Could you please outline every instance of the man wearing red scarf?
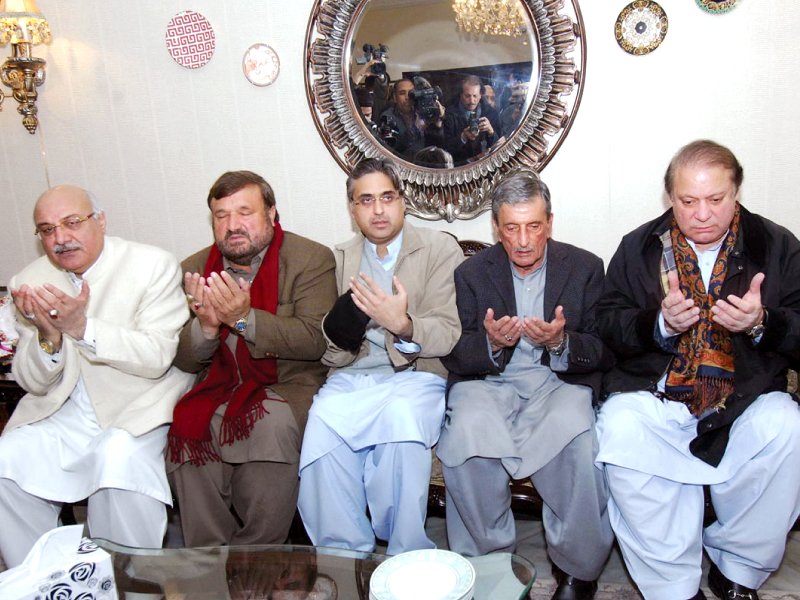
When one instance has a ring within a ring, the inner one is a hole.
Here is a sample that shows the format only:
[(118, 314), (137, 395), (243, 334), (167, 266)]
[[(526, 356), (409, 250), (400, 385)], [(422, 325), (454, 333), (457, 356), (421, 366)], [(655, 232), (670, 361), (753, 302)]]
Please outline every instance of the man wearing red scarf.
[[(630, 573), (646, 600), (700, 600), (706, 597), (701, 589), (703, 549), (710, 560), (708, 587), (719, 598), (758, 600), (757, 590), (782, 561), (788, 532), (800, 513), (800, 408), (786, 389), (788, 369), (800, 360), (800, 241), (785, 228), (747, 210), (739, 201), (743, 170), (732, 151), (714, 142), (702, 140), (685, 145), (674, 157), (665, 175), (665, 187), (673, 208), (625, 236), (609, 266), (597, 314), (598, 329), (605, 342), (617, 353), (618, 363), (605, 377), (604, 390), (608, 396), (597, 419), (599, 453), (595, 462), (604, 468), (610, 491), (609, 516)], [(717, 520), (703, 528), (704, 485), (708, 486)]]
[(215, 244), (187, 258), (183, 263), (184, 287), (193, 317), (182, 330), (175, 364), (182, 370), (199, 374), (198, 382), (177, 404), (169, 437), (169, 459), (179, 503), (184, 538), (187, 546), (284, 543), (294, 515), (297, 497), (299, 449), (311, 399), (325, 378), (325, 369), (319, 360), (326, 348), (320, 321), (336, 299), (333, 255), (328, 248), (281, 229), (272, 189), (262, 177), (247, 170), (225, 173), (213, 184), (207, 199), (211, 212)]

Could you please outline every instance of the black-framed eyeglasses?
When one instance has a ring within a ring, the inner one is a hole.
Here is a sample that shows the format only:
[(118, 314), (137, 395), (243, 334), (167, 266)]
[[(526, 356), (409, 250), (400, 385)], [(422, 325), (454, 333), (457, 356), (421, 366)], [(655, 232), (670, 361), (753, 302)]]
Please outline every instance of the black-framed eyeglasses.
[(63, 227), (69, 230), (74, 231), (80, 229), (83, 223), (97, 214), (93, 212), (83, 217), (76, 215), (71, 215), (63, 219), (56, 224), (41, 224), (36, 227), (34, 234), (44, 237), (48, 237), (54, 234), (56, 229), (59, 227)]
[(377, 197), (370, 195), (366, 195), (359, 197), (353, 204), (369, 207), (375, 206), (375, 202), (379, 201), (384, 205), (390, 205), (400, 199), (400, 194), (396, 192), (386, 192)]

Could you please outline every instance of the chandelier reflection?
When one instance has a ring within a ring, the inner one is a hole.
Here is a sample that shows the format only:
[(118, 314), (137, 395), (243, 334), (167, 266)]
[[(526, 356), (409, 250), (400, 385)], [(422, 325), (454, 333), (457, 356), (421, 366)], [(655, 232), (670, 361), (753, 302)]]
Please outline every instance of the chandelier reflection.
[(514, 37), (518, 37), (527, 33), (520, 0), (454, 0), (452, 7), (455, 13), (455, 19), (459, 30), (468, 33), (491, 35), (504, 35)]

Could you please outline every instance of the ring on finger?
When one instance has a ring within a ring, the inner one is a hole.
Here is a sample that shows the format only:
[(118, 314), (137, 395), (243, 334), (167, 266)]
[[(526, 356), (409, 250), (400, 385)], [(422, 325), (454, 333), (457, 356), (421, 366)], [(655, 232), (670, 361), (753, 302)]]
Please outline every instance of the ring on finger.
[(512, 341), (512, 337), (508, 335), (506, 335), (504, 336), (507, 341)]
[(25, 318), (29, 320), (35, 320), (35, 314), (31, 312), (32, 313), (24, 313)]
[(57, 319), (58, 317), (59, 312), (55, 309), (52, 309), (48, 311), (49, 316), (53, 319)]

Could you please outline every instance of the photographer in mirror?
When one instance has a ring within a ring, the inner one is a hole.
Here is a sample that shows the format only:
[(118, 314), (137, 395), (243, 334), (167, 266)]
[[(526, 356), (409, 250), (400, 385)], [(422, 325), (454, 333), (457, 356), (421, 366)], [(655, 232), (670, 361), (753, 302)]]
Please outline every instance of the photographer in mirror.
[(483, 98), (481, 80), (477, 76), (471, 75), (464, 78), (461, 85), (461, 93), (452, 104), (447, 107), (443, 130), (446, 148), (452, 155), (458, 165), (491, 149), (500, 139), (500, 124), (498, 112)]
[(390, 148), (399, 156), (411, 161), (418, 151), (427, 146), (444, 146), (443, 121), (445, 110), (441, 102), (441, 89), (434, 87), (423, 77), (414, 77), (414, 79), (402, 78), (395, 83), (393, 94), (394, 104), (385, 110), (381, 116), (379, 127), (381, 142)]

